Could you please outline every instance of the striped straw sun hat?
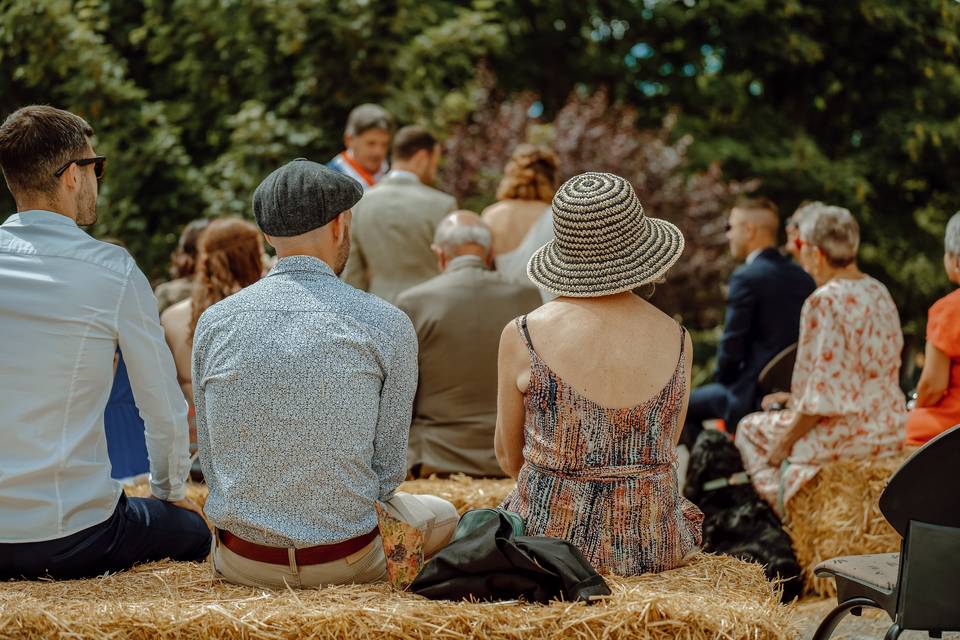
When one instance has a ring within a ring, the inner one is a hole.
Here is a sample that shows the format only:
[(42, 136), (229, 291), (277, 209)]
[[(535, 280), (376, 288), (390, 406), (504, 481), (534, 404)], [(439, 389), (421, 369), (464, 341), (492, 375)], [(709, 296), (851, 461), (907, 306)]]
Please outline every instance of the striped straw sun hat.
[(530, 259), (527, 269), (528, 276), (539, 287), (559, 296), (580, 297), (598, 297), (628, 291), (660, 279), (682, 254), (685, 242), (681, 232), (676, 226), (664, 220), (647, 217), (630, 183), (621, 177), (608, 173), (587, 172), (574, 177), (564, 183), (553, 198), (552, 207), (555, 239), (540, 248)]

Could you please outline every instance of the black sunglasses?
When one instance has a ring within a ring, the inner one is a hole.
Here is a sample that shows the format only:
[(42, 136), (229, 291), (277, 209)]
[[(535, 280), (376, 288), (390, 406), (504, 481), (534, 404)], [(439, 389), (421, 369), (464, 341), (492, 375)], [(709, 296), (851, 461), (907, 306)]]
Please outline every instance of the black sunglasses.
[(54, 177), (59, 177), (68, 169), (71, 164), (75, 163), (79, 166), (83, 166), (93, 164), (95, 177), (99, 180), (103, 177), (105, 170), (105, 166), (106, 156), (96, 156), (92, 158), (76, 159), (68, 161), (63, 165), (54, 173)]

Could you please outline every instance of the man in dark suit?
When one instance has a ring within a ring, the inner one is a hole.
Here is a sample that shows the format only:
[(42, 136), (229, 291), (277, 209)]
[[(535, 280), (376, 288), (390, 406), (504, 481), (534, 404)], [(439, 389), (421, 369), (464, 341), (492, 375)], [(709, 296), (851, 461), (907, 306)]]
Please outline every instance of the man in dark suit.
[(729, 218), (727, 236), (733, 256), (746, 262), (733, 273), (730, 280), (724, 330), (718, 349), (715, 382), (695, 389), (691, 394), (683, 440), (690, 447), (702, 429), (703, 420), (724, 419), (728, 432), (733, 433), (742, 417), (755, 410), (759, 399), (757, 381), (760, 372), (773, 357), (798, 340), (800, 314), (804, 301), (815, 288), (814, 280), (799, 266), (777, 249), (779, 218), (776, 205), (767, 199), (760, 198), (743, 201), (733, 208)]

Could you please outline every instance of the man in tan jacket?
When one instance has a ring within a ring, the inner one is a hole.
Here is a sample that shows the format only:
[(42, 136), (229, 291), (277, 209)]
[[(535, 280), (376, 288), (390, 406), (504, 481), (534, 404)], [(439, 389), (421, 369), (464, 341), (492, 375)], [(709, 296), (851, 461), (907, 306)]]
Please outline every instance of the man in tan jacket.
[(353, 224), (349, 259), (342, 277), (347, 283), (394, 303), (401, 292), (438, 274), (436, 259), (431, 250), (434, 233), (441, 219), (457, 208), (455, 197), (429, 186), (435, 180), (441, 151), (438, 142), (430, 132), (419, 126), (409, 126), (399, 130), (394, 139), (392, 169), (379, 183), (369, 190), (353, 209)]
[(513, 283), (489, 268), (493, 263), (491, 232), (475, 213), (461, 210), (445, 218), (437, 229), (433, 248), (443, 273), (401, 294), (396, 304), (411, 318), (419, 340), (419, 384), (414, 403), (414, 417), (409, 439), (408, 464), (419, 475), (462, 473), (475, 476), (503, 476), (494, 452), (497, 388), (497, 353), (501, 331), (509, 321), (532, 310), (542, 303), (536, 288)]

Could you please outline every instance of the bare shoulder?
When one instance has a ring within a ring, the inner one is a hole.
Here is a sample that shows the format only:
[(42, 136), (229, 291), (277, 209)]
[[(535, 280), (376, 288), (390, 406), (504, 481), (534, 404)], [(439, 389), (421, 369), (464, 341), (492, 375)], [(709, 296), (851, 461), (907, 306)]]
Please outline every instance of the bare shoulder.
[(499, 347), (499, 356), (502, 362), (509, 362), (518, 365), (526, 361), (527, 348), (523, 340), (520, 335), (520, 330), (518, 319), (514, 319), (507, 323), (504, 327), (501, 333)]
[(504, 202), (496, 202), (485, 208), (481, 213), (482, 219), (489, 224), (492, 222), (497, 223), (508, 211), (509, 205)]
[(160, 314), (160, 320), (164, 327), (181, 323), (185, 320), (190, 318), (191, 314), (191, 307), (192, 301), (188, 298), (170, 306)]

